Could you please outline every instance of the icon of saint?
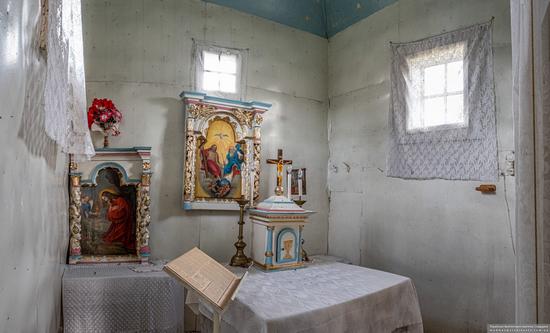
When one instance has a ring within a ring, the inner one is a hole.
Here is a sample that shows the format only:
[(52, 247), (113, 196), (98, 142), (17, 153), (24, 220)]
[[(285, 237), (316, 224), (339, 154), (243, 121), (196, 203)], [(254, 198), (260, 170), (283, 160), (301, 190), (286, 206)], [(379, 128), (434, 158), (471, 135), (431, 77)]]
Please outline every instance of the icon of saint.
[(205, 149), (201, 147), (201, 155), (203, 164), (203, 168), (207, 176), (211, 175), (213, 178), (217, 179), (221, 178), (222, 174), (222, 169), (220, 166), (219, 158), (217, 152), (217, 147), (215, 144), (208, 148)]
[(235, 176), (241, 173), (241, 165), (244, 160), (244, 154), (239, 143), (237, 143), (234, 147), (230, 147), (228, 152), (226, 156), (227, 162), (224, 168), (224, 175), (231, 174)]
[(134, 233), (133, 228), (133, 216), (130, 205), (127, 200), (114, 191), (110, 190), (104, 190), (101, 195), (101, 200), (108, 205), (106, 213), (106, 219), (111, 223), (108, 230), (103, 235), (103, 241), (107, 243), (119, 242), (123, 244), (126, 249), (130, 250), (135, 249)]

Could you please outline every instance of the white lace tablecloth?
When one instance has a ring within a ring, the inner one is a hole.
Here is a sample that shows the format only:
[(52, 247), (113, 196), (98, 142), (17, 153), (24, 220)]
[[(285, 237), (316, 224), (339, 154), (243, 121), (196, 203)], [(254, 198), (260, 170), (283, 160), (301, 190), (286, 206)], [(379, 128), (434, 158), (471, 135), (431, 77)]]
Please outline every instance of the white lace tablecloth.
[[(222, 315), (222, 332), (256, 333), (286, 332), (370, 332), (374, 333), (393, 332), (423, 332), (423, 326), (416, 291), (410, 278), (371, 269), (337, 262), (317, 261), (303, 269), (274, 272), (262, 272), (253, 268), (244, 282), (235, 299)], [(201, 304), (201, 312), (210, 318), (209, 310), (205, 304)], [(203, 327), (208, 330), (212, 325), (207, 323)]]
[(63, 312), (64, 332), (164, 332), (183, 332), (184, 288), (175, 280), (162, 271), (162, 263), (155, 265), (79, 265), (66, 267), (63, 278)]

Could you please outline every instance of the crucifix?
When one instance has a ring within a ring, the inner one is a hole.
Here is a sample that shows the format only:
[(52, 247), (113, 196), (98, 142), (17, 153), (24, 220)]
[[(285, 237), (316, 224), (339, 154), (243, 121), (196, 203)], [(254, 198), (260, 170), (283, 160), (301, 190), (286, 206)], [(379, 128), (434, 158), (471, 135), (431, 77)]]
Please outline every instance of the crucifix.
[(275, 194), (279, 196), (283, 195), (284, 191), (282, 184), (282, 180), (283, 176), (282, 174), (283, 170), (283, 165), (287, 165), (292, 164), (292, 160), (284, 160), (283, 157), (283, 150), (278, 148), (277, 159), (268, 159), (267, 162), (269, 164), (276, 164), (277, 166), (277, 185), (275, 189)]

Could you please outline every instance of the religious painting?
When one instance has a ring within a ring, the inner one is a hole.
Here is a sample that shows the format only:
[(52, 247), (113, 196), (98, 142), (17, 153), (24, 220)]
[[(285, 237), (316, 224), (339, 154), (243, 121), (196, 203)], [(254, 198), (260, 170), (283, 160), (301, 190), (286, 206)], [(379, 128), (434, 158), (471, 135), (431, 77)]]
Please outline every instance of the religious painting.
[(150, 147), (121, 148), (96, 148), (96, 155), (89, 160), (77, 162), (70, 155), (69, 174), (70, 181), (69, 196), (69, 264), (136, 262), (147, 262), (150, 255), (149, 241), (150, 207), (151, 203), (150, 194), (151, 170)]
[(136, 203), (136, 187), (130, 185), (120, 186), (120, 176), (118, 170), (113, 168), (106, 168), (98, 172), (96, 179), (97, 185), (81, 187), (81, 237), (80, 244), (83, 255), (121, 255), (134, 254), (136, 250), (136, 219), (135, 215)]
[(183, 92), (181, 96), (185, 102), (186, 122), (185, 151), (183, 177), (183, 208), (187, 210), (238, 210), (239, 207), (235, 200), (242, 197), (248, 199), (252, 207), (259, 194), (261, 141), (260, 132), (262, 120), (262, 115), (271, 105), (259, 102), (245, 102), (218, 98), (195, 92)]
[(214, 198), (237, 199), (244, 193), (242, 186), (243, 163), (245, 162), (245, 157), (243, 149), (244, 142), (240, 143), (236, 142), (235, 131), (231, 123), (225, 119), (216, 119), (211, 122), (207, 132), (206, 138), (200, 137), (196, 155), (196, 183), (195, 185), (197, 198)]
[[(306, 174), (306, 168), (303, 168), (299, 169), (292, 169), (291, 172), (291, 195), (306, 195), (307, 193)], [(300, 193), (300, 184), (302, 189)]]

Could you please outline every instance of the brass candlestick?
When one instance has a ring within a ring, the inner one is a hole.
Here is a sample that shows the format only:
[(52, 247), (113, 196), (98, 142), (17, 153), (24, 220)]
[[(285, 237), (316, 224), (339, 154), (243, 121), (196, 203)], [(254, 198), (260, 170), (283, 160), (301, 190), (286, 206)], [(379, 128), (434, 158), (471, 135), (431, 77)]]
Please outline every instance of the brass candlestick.
[(235, 255), (231, 258), (230, 265), (235, 266), (248, 267), (251, 260), (245, 255), (244, 250), (247, 244), (243, 240), (244, 213), (245, 207), (250, 201), (241, 196), (241, 198), (235, 200), (238, 204), (240, 208), (240, 218), (238, 223), (239, 227), (238, 240), (234, 244), (237, 250)]
[[(301, 253), (302, 261), (309, 262), (310, 260), (307, 253), (304, 248), (303, 246), (304, 242), (303, 238), (301, 241)], [(297, 200), (293, 200), (298, 206), (302, 207), (306, 202), (306, 200), (301, 200), (301, 198)]]
[(292, 200), (300, 207), (301, 207), (308, 201), (304, 200), (298, 199), (299, 200), (294, 199), (296, 200)]

